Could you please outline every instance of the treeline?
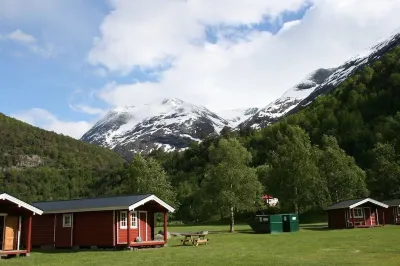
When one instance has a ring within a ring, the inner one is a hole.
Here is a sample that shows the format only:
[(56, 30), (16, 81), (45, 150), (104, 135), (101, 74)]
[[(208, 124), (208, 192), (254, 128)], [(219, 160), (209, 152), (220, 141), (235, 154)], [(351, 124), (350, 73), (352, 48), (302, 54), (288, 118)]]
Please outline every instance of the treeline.
[[(123, 163), (115, 153), (64, 137), (49, 133), (0, 116), (0, 167), (4, 167), (0, 174), (2, 189), (32, 199), (70, 198), (138, 193), (154, 193), (178, 208), (173, 218), (185, 222), (197, 222), (228, 218), (233, 222), (236, 215), (247, 211), (251, 212), (266, 208), (261, 200), (262, 194), (270, 194), (279, 198), (281, 210), (304, 212), (321, 209), (337, 201), (359, 197), (370, 196), (380, 200), (400, 197), (400, 48), (397, 47), (369, 66), (359, 71), (329, 94), (318, 98), (303, 110), (261, 130), (244, 129), (234, 133), (225, 128), (221, 137), (208, 138), (200, 143), (195, 143), (183, 152), (166, 153), (159, 150), (145, 156), (136, 155), (132, 163)], [(21, 154), (36, 155), (43, 159), (36, 167), (16, 166), (21, 164)]]

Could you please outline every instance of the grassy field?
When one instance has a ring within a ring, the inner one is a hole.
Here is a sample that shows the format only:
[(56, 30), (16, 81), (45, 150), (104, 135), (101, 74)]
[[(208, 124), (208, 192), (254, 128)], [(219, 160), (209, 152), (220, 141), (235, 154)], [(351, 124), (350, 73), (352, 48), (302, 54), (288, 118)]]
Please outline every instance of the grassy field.
[(133, 251), (88, 251), (43, 253), (39, 251), (33, 252), (30, 257), (15, 258), (1, 261), (1, 265), (80, 265), (167, 265), (192, 265), (196, 264), (209, 265), (334, 265), (400, 265), (400, 226), (387, 226), (379, 228), (340, 230), (325, 230), (319, 225), (302, 225), (300, 232), (269, 235), (253, 234), (248, 225), (238, 225), (236, 233), (227, 233), (228, 226), (204, 226), (178, 227), (169, 227), (170, 232), (180, 232), (210, 230), (209, 244), (197, 247), (191, 246), (180, 246), (180, 237), (173, 237), (164, 248)]

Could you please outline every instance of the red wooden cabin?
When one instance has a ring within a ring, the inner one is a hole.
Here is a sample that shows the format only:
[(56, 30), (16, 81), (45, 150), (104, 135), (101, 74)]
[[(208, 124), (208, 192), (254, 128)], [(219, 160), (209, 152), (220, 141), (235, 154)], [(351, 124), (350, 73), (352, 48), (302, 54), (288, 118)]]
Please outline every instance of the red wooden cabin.
[(42, 214), (42, 210), (41, 210), (6, 193), (2, 193), (0, 196), (0, 232), (2, 237), (0, 239), (0, 257), (7, 256), (22, 255), (29, 256), (30, 252), (31, 232), (32, 216), (36, 215), (38, 217)]
[[(43, 210), (44, 214), (41, 216), (34, 217), (32, 226), (33, 230), (32, 237), (32, 246), (37, 247), (72, 248), (98, 247), (101, 248), (114, 248), (125, 247), (127, 248), (149, 246), (164, 246), (167, 240), (167, 218), (168, 212), (174, 212), (174, 208), (169, 205), (154, 195), (146, 194), (148, 195), (132, 195), (111, 197), (44, 202), (37, 202), (32, 204)], [(155, 222), (154, 213), (163, 213), (164, 219), (164, 238), (159, 240), (154, 239)]]
[(388, 205), (370, 198), (363, 198), (361, 199), (356, 199), (339, 202), (332, 205), (327, 208), (328, 220), (328, 227), (332, 229), (356, 228), (361, 227), (372, 227), (386, 224), (385, 223), (385, 216), (379, 216), (380, 210), (388, 208)]
[(384, 215), (386, 223), (391, 224), (395, 224), (399, 225), (400, 223), (400, 199), (396, 199), (392, 200), (384, 201), (382, 202), (389, 206), (387, 209), (382, 209), (380, 213), (380, 215)]

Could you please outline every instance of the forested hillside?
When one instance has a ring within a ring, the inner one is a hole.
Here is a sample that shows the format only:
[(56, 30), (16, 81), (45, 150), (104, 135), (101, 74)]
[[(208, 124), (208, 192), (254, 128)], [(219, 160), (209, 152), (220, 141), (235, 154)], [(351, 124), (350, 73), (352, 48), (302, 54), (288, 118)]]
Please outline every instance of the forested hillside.
[[(252, 160), (247, 165), (255, 170), (265, 192), (278, 197), (284, 209), (304, 211), (315, 208), (322, 208), (336, 201), (357, 197), (370, 196), (380, 200), (400, 197), (400, 47), (397, 47), (374, 63), (358, 72), (327, 96), (321, 96), (314, 102), (296, 114), (287, 117), (279, 122), (261, 130), (244, 130), (236, 134), (228, 131), (223, 132), (223, 138), (231, 139), (236, 138), (250, 152)], [(166, 154), (161, 152), (155, 152), (151, 155), (161, 162), (171, 178), (172, 183), (177, 192), (178, 200), (181, 204), (178, 216), (184, 220), (195, 220), (214, 215), (225, 216), (229, 214), (225, 205), (214, 201), (213, 208), (209, 208), (208, 201), (203, 199), (211, 194), (203, 188), (208, 169), (213, 163), (210, 155), (218, 144), (219, 139), (210, 139), (200, 144), (195, 144), (183, 153)], [(220, 189), (221, 193), (230, 193), (229, 189)], [(241, 192), (250, 196), (251, 190)], [(246, 181), (240, 180), (243, 188)]]
[(97, 193), (91, 187), (106, 174), (122, 167), (124, 162), (122, 158), (114, 152), (67, 137), (43, 130), (6, 116), (0, 113), (0, 191), (7, 192), (29, 201), (38, 200), (65, 199), (79, 197), (91, 196)]

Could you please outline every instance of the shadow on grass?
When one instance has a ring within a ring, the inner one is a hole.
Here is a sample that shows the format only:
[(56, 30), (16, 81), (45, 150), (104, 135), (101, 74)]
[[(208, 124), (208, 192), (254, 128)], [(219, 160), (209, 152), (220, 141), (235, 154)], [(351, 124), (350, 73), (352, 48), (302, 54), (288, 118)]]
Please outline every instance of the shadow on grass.
[(305, 226), (300, 226), (301, 231), (302, 230), (315, 231), (327, 231), (332, 229), (329, 229), (327, 225), (303, 225)]
[(90, 252), (91, 253), (99, 252), (114, 251), (120, 251), (112, 248), (108, 249), (61, 249), (63, 248), (57, 249), (59, 248), (53, 249), (43, 249), (37, 248), (39, 249), (32, 249), (32, 253), (54, 254), (61, 254), (80, 253), (84, 252), (86, 253)]
[[(64, 248), (46, 249), (34, 248), (33, 250), (32, 248), (32, 253), (53, 254), (63, 254), (82, 253), (86, 253), (107, 252), (130, 252), (134, 250), (136, 249), (134, 247), (133, 250), (130, 250), (122, 248), (100, 248), (94, 249), (86, 248), (74, 249)], [(143, 247), (138, 247), (137, 250), (143, 249), (141, 250), (152, 249), (157, 249), (161, 247), (152, 246), (150, 247), (145, 246)]]

